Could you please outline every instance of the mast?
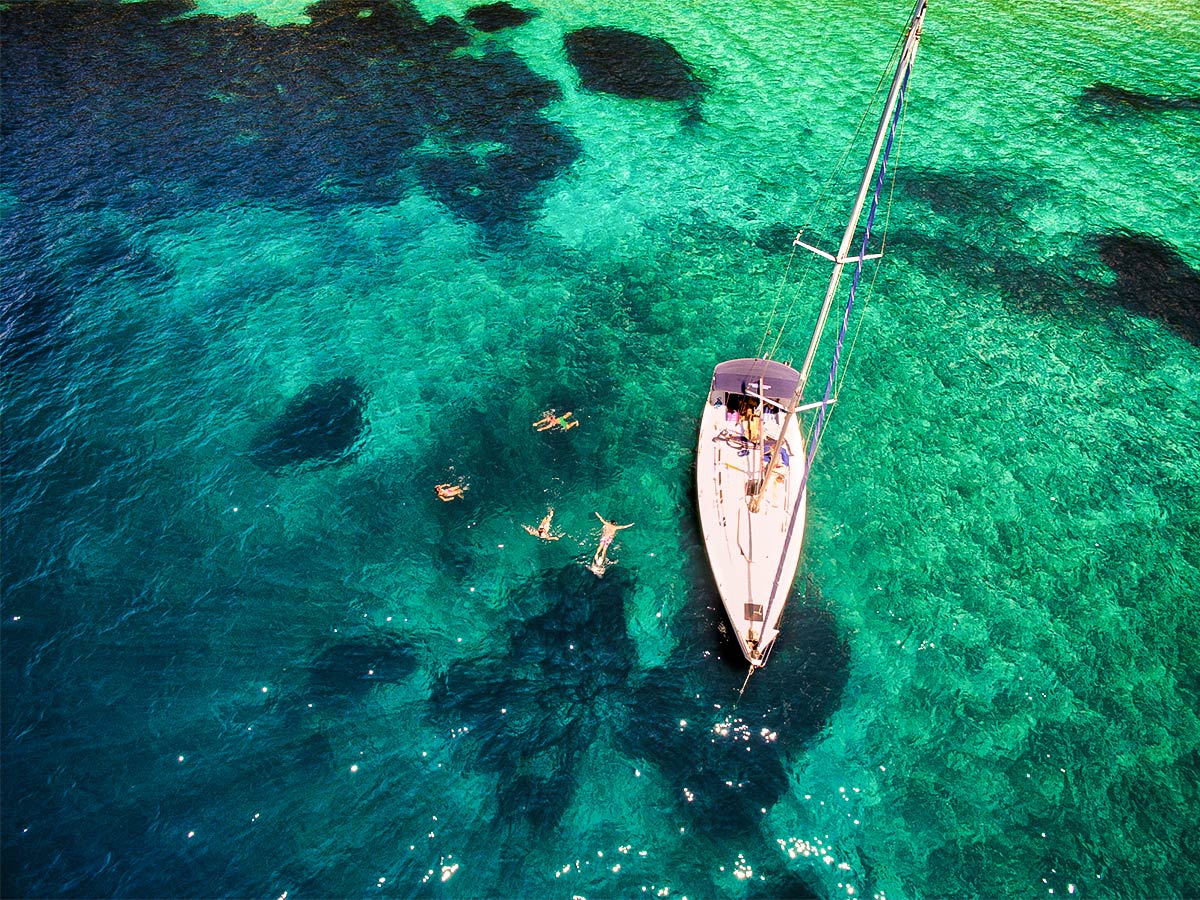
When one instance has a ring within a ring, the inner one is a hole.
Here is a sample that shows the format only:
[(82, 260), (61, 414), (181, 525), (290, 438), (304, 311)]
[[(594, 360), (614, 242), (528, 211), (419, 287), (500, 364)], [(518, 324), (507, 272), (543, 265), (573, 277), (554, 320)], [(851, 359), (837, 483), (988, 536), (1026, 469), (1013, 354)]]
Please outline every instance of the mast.
[[(876, 167), (891, 126), (891, 119), (899, 101), (913, 63), (920, 37), (928, 0), (917, 0), (897, 66), (850, 216), (836, 255), (833, 259), (834, 266), (827, 289), (800, 373), (799, 381), (787, 409), (776, 447), (783, 448), (788, 425), (801, 401), (839, 284), (843, 269), (848, 262), (862, 263), (864, 256), (847, 257), (875, 174)], [(757, 512), (770, 478), (782, 453), (778, 450), (772, 454), (767, 470), (751, 503), (751, 511)]]
[(836, 256), (829, 284), (800, 374), (800, 379), (796, 392), (797, 398), (802, 395), (813, 364), (824, 326), (833, 303), (842, 272), (847, 262), (857, 262), (857, 258), (847, 258), (869, 192), (879, 157), (889, 129), (892, 115), (916, 52), (926, 7), (927, 0), (918, 0), (910, 24), (908, 34), (882, 114), (850, 217)]

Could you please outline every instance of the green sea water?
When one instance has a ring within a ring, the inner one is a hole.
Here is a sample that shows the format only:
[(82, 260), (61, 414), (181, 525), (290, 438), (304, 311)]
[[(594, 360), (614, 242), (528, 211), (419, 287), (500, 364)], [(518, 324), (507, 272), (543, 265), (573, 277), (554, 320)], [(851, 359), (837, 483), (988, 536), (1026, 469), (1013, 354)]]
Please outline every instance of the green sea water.
[[(1121, 280), (1096, 247), (1102, 235), (1148, 235), (1200, 269), (1200, 114), (1194, 105), (1098, 106), (1083, 95), (1098, 81), (1159, 98), (1200, 98), (1200, 20), (1192, 3), (1142, 0), (1035, 5), (979, 0), (931, 6), (910, 90), (889, 215), (887, 254), (862, 312), (838, 402), (812, 474), (802, 569), (834, 623), (850, 654), (841, 700), (799, 752), (786, 755), (787, 787), (753, 833), (717, 837), (680, 812), (665, 762), (647, 765), (601, 737), (574, 761), (571, 800), (555, 825), (523, 845), (517, 876), (496, 861), (528, 833), (498, 825), (493, 774), (464, 762), (465, 733), (429, 721), (430, 688), (453, 661), (503, 659), (514, 622), (538, 614), (523, 587), (542, 573), (588, 560), (600, 533), (595, 514), (626, 524), (612, 555), (630, 579), (624, 617), (639, 671), (671, 665), (681, 622), (710, 601), (693, 505), (695, 427), (715, 362), (756, 352), (798, 228), (827, 186), (835, 207), (810, 233), (830, 245), (858, 163), (836, 167), (911, 11), (843, 2), (546, 3), (528, 24), (473, 39), (466, 56), (509, 50), (562, 92), (542, 112), (579, 140), (579, 158), (540, 189), (534, 214), (500, 236), (486, 234), (415, 183), (383, 203), (355, 197), (322, 208), (246, 196), (148, 213), (108, 203), (75, 181), (45, 199), (5, 187), (4, 217), (41, 216), (40, 257), (71, 283), (62, 368), (36, 379), (5, 372), (4, 823), (5, 896), (765, 896), (781, 871), (821, 897), (1188, 897), (1200, 894), (1200, 346), (1171, 322), (1110, 301)], [(282, 476), (246, 462), (253, 435), (308, 386), (347, 373), (367, 387), (369, 433), (351, 462)], [(667, 39), (708, 86), (697, 117), (672, 104), (585, 91), (563, 51), (563, 34), (598, 23)], [(300, 690), (313, 644), (364, 629), (400, 634), (418, 648), (418, 671), (314, 722), (284, 717), (278, 699)], [(256, 15), (275, 28), (307, 22), (304, 2), (200, 1), (197, 14)], [(801, 358), (824, 276), (812, 269), (780, 355)], [(98, 234), (165, 276), (98, 278)], [(316, 730), (331, 761), (291, 778), (281, 747)], [(529, 426), (548, 408), (573, 411), (581, 427), (542, 435)], [(564, 538), (544, 544), (522, 532), (551, 506)], [(463, 19), (470, 3), (418, 2), (422, 17)], [(462, 480), (464, 499), (441, 504), (432, 486)], [(789, 661), (786, 631), (778, 655), (748, 690)], [(60, 177), (49, 157), (14, 161)], [(96, 109), (121, 82), (96, 81)]]

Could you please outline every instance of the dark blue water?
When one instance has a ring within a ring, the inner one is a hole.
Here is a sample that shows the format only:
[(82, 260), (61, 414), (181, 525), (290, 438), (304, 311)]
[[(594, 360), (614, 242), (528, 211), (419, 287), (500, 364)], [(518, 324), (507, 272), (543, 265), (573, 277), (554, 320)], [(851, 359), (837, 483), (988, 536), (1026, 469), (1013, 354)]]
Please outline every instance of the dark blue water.
[[(1063, 4), (1051, 15), (1004, 3), (931, 9), (898, 158), (886, 249), (811, 483), (804, 559), (776, 655), (737, 702), (746, 670), (726, 640), (699, 539), (691, 483), (698, 409), (715, 361), (755, 352), (795, 234), (849, 139), (910, 10), (670, 3), (504, 6), (335, 0), (321, 3), (3, 3), (0, 360), (3, 364), (0, 880), (4, 897), (813, 897), (1194, 896), (1200, 893), (1200, 662), (1196, 632), (1200, 585), (1200, 216), (1196, 180), (1200, 32), (1186, 4)], [(824, 276), (815, 272), (784, 335), (784, 357), (802, 354)], [(596, 513), (623, 525), (603, 579), (585, 570), (600, 534)], [(530, 425), (549, 409), (572, 412), (580, 427), (539, 433)], [(524, 532), (551, 508), (562, 539), (543, 543)], [(836, 199), (856, 180), (854, 157), (831, 185)], [(828, 244), (843, 208), (810, 232)], [(461, 499), (439, 501), (436, 484), (462, 484)]]

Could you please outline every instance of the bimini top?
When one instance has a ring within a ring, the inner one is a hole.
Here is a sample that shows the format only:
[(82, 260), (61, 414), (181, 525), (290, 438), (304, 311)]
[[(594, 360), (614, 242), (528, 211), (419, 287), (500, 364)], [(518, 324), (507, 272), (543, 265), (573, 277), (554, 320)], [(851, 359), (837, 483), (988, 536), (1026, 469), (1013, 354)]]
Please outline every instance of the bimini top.
[(721, 362), (714, 370), (712, 389), (737, 393), (760, 393), (759, 379), (762, 379), (761, 392), (764, 396), (774, 399), (786, 399), (793, 395), (799, 383), (799, 373), (788, 365), (772, 360), (760, 358), (744, 358)]

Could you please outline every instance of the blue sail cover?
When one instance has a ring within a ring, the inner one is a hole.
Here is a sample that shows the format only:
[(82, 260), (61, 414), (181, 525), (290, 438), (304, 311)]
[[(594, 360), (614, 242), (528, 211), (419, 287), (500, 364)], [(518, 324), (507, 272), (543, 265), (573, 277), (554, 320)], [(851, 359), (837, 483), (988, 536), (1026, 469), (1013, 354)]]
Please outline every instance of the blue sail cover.
[(712, 390), (747, 394), (760, 392), (759, 380), (762, 380), (761, 393), (770, 399), (785, 400), (793, 395), (799, 383), (799, 373), (788, 365), (772, 360), (760, 358), (743, 358), (722, 362), (715, 367), (712, 386)]

